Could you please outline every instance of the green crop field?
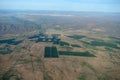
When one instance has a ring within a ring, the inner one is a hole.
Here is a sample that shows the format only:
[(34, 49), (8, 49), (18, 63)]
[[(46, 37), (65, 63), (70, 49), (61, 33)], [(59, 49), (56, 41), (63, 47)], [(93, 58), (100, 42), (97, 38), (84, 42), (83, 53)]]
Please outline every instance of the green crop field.
[(90, 57), (94, 57), (96, 56), (87, 51), (85, 52), (73, 52), (63, 51), (59, 51), (59, 55), (64, 55), (75, 56), (79, 56)]
[(87, 36), (79, 35), (74, 35), (72, 36), (66, 36), (74, 39), (81, 39)]
[(75, 44), (71, 44), (72, 47), (79, 47), (80, 48), (82, 46)]
[(104, 46), (113, 48), (118, 49), (120, 49), (120, 46), (119, 48), (116, 44), (108, 42), (100, 41), (92, 41), (89, 43), (90, 42), (80, 41), (83, 42), (85, 44), (93, 46)]
[(54, 58), (58, 57), (58, 55), (57, 48), (53, 46), (54, 47), (45, 47), (45, 50), (44, 57), (50, 58), (50, 57)]
[(60, 46), (69, 46), (69, 43), (61, 41), (60, 44)]

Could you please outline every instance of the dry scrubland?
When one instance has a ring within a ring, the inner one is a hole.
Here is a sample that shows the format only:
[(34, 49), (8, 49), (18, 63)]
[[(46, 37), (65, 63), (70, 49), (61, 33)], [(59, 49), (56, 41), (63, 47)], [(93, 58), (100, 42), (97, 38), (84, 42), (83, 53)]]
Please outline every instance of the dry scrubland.
[[(28, 26), (24, 28), (25, 27), (18, 28), (20, 34), (12, 34), (13, 33), (12, 29), (8, 30), (10, 26), (8, 26), (2, 24), (1, 34), (0, 39), (0, 80), (119, 80), (120, 78), (120, 36), (118, 31), (116, 34), (114, 34), (111, 32), (110, 36), (108, 35), (113, 28), (108, 30), (108, 34), (104, 34), (107, 32), (105, 28), (107, 27), (103, 27), (101, 29), (99, 25), (104, 23), (105, 25), (100, 25), (102, 26), (106, 26), (109, 21), (111, 22), (115, 20), (119, 21), (117, 17), (117, 19), (113, 19), (109, 16), (110, 19), (105, 18), (103, 19), (108, 20), (105, 24), (103, 20), (100, 24), (99, 21), (102, 21), (101, 17), (97, 17), (93, 15), (88, 18), (93, 18), (92, 20), (87, 20), (88, 16), (85, 17), (81, 16), (69, 16), (47, 15), (49, 14), (44, 15), (34, 14), (28, 15), (24, 14), (26, 15), (16, 15), (17, 18), (13, 17), (8, 20), (15, 19), (16, 23), (16, 24), (11, 25), (11, 27), (16, 28), (13, 30), (16, 30), (17, 25), (22, 23), (24, 22), (24, 24), (18, 26)], [(36, 42), (39, 32), (43, 32), (44, 34), (48, 34), (48, 36), (51, 34), (61, 34), (60, 38), (61, 40), (59, 44), (54, 44), (51, 42)], [(56, 46), (58, 51), (59, 57), (57, 58), (44, 58), (44, 48), (47, 46)], [(37, 30), (33, 27), (32, 26), (40, 26)], [(5, 35), (4, 30), (9, 33), (10, 32), (11, 34), (6, 34)], [(23, 30), (27, 33), (21, 33), (22, 31), (20, 30)], [(12, 22), (6, 22), (8, 25)], [(110, 23), (110, 26), (111, 25), (116, 24), (114, 23)], [(29, 29), (26, 28), (31, 25)], [(83, 26), (88, 26), (85, 28), (81, 26)], [(114, 30), (118, 30), (115, 27), (114, 28)], [(31, 20), (32, 24), (29, 24)], [(95, 18), (96, 24), (94, 21)], [(113, 37), (113, 35), (116, 35), (116, 36)], [(111, 28), (112, 26), (108, 27)]]
[[(62, 46), (53, 44), (50, 42), (45, 42), (35, 43), (34, 41), (30, 41), (29, 39), (24, 40), (22, 43), (18, 44), (15, 50), (11, 54), (1, 55), (0, 56), (0, 63), (1, 61), (0, 70), (1, 80), (118, 80), (120, 79), (119, 75), (120, 76), (120, 53), (119, 55), (120, 49), (117, 49), (106, 46), (92, 46), (89, 44), (84, 44), (86, 43), (81, 41), (84, 41), (89, 42), (94, 40), (92, 39), (96, 39), (102, 40), (106, 42), (111, 41), (112, 39), (107, 37), (105, 38), (101, 38), (104, 36), (99, 36), (99, 38), (96, 34), (96, 38), (95, 37), (95, 35), (90, 35), (86, 33), (81, 33), (81, 31), (74, 33), (75, 32), (71, 30), (71, 31), (64, 30), (64, 32), (53, 29), (49, 29), (45, 32), (50, 33), (48, 32), (57, 33), (61, 33), (62, 37), (61, 35), (62, 42), (63, 41), (70, 44)], [(44, 47), (47, 46), (53, 46), (53, 45), (57, 47), (59, 53), (59, 51), (83, 52), (88, 51), (96, 57), (82, 56), (74, 56), (74, 52), (73, 55), (66, 55), (64, 54), (59, 56), (59, 58), (44, 58)], [(73, 35), (73, 33), (77, 35), (79, 35), (86, 36), (79, 39), (78, 39), (67, 37), (68, 36)], [(69, 45), (71, 44), (75, 44), (81, 46), (79, 47), (73, 47)]]

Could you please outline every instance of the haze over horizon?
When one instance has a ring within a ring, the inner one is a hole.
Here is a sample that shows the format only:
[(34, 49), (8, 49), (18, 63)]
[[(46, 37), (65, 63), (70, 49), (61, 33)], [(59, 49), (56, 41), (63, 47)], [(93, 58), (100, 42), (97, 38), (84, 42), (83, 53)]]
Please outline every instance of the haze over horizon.
[(16, 0), (1, 0), (0, 3), (0, 9), (5, 10), (50, 10), (65, 11), (88, 11), (103, 12), (120, 12), (120, 1), (118, 0), (59, 0), (61, 1), (53, 0), (43, 0), (45, 1), (41, 0), (18, 0), (20, 1)]

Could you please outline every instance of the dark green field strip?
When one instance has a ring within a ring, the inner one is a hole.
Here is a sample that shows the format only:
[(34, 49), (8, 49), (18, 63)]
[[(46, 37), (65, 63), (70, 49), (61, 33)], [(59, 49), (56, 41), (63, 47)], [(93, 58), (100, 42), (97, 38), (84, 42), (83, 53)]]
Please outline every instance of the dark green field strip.
[(60, 44), (60, 46), (69, 46), (69, 44), (70, 43), (66, 42), (61, 41)]
[(71, 44), (72, 47), (76, 47), (80, 48), (82, 46), (75, 44)]
[(0, 50), (0, 54), (6, 55), (4, 54), (9, 54), (13, 51), (11, 50)]
[(52, 52), (51, 50), (52, 56), (53, 57), (58, 57), (58, 55), (57, 48), (55, 47), (51, 47)]
[(116, 37), (108, 37), (111, 38), (113, 40), (114, 40), (115, 43), (120, 44), (120, 38)]
[(114, 37), (110, 36), (109, 38), (113, 39), (120, 40), (120, 38), (116, 37)]
[(79, 35), (73, 35), (71, 36), (67, 36), (67, 37), (75, 39), (81, 39), (87, 36)]
[(118, 49), (120, 49), (120, 46), (119, 48), (116, 44), (108, 42), (98, 41), (92, 41), (89, 43), (90, 42), (80, 41), (88, 45), (95, 46), (104, 46), (113, 48)]
[(117, 44), (120, 44), (120, 41), (116, 41)]
[(48, 47), (45, 47), (45, 50), (44, 57), (51, 57), (51, 50), (50, 49), (52, 48)]
[(32, 35), (34, 36), (30, 36), (28, 39), (40, 38), (39, 37), (39, 35)]
[(79, 56), (90, 57), (94, 57), (96, 56), (87, 51), (85, 52), (71, 52), (63, 51), (59, 51), (59, 55), (64, 55), (75, 56)]
[(17, 41), (14, 39), (6, 39), (4, 40), (0, 40), (0, 44), (6, 44), (17, 45), (22, 42), (22, 40), (18, 41)]

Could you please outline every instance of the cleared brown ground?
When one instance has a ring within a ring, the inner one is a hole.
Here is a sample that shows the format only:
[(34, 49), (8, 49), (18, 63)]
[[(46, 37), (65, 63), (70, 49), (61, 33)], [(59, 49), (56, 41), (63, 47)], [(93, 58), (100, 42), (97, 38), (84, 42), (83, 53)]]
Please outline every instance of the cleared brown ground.
[[(89, 47), (84, 46), (84, 44), (78, 40), (76, 40), (66, 37), (66, 35), (70, 35), (74, 33), (75, 34), (79, 34), (99, 39), (108, 40), (107, 38), (103, 38), (93, 34), (90, 34), (80, 30), (74, 31), (71, 30), (67, 31), (68, 30), (60, 31), (52, 29), (50, 29), (46, 31), (49, 35), (51, 31), (52, 32), (51, 34), (57, 33), (61, 34), (61, 38), (63, 42), (64, 41), (71, 43), (71, 44), (74, 43), (79, 45), (83, 47), (79, 48), (74, 48), (70, 51), (89, 51), (97, 57), (88, 57), (74, 56), (70, 56), (60, 55), (59, 58), (44, 58), (44, 47), (47, 46), (51, 46), (54, 44), (50, 43), (41, 43), (27, 42), (27, 40), (20, 45), (18, 46), (23, 46), (27, 48), (25, 49), (21, 49), (20, 51), (5, 55), (0, 55), (0, 80), (7, 80), (6, 77), (8, 77), (8, 80), (119, 80), (120, 78), (120, 61), (119, 54), (120, 50), (116, 49), (113, 50), (113, 52), (107, 51), (106, 51), (104, 47)], [(64, 46), (64, 48), (57, 45), (56, 45), (59, 51), (60, 50), (67, 51), (67, 50)], [(90, 40), (86, 38), (87, 39), (82, 39), (89, 42)]]

